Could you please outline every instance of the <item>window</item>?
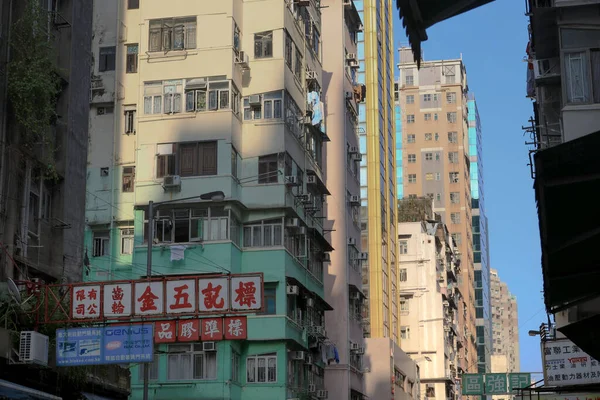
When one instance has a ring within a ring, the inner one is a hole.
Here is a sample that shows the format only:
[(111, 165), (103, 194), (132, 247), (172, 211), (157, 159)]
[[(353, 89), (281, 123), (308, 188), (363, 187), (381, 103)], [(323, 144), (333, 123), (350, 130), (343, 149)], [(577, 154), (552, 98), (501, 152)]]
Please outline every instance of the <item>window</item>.
[(411, 86), (414, 85), (414, 77), (411, 75), (405, 77), (405, 83), (407, 86)]
[(416, 163), (416, 154), (408, 154), (408, 163)]
[(136, 110), (134, 109), (132, 110), (127, 110), (124, 112), (125, 120), (125, 134), (136, 134), (135, 123)]
[(437, 172), (436, 174), (435, 172), (435, 179), (436, 181), (440, 181), (441, 179), (441, 173)]
[(254, 34), (254, 58), (268, 58), (273, 56), (273, 31), (266, 31)]
[(133, 253), (134, 243), (134, 228), (124, 228), (120, 229), (121, 243), (121, 249), (120, 253), (123, 255), (129, 255)]
[(279, 170), (278, 167), (278, 154), (270, 154), (272, 155), (260, 156), (258, 159), (258, 183), (260, 184), (277, 183), (278, 181)]
[(289, 67), (291, 71), (293, 67), (293, 57), (295, 46), (293, 41), (291, 37), (287, 31), (285, 31), (285, 60), (288, 67)]
[(238, 115), (239, 111), (240, 92), (230, 80), (223, 79), (219, 81), (207, 81), (205, 77), (186, 80), (185, 100), (186, 104), (186, 112), (193, 112), (214, 111), (218, 110), (229, 109)]
[(460, 220), (461, 220), (459, 212), (454, 212), (450, 214), (451, 219), (451, 223), (454, 224), (460, 224)]
[(217, 351), (206, 352), (202, 351), (202, 343), (195, 344), (184, 344), (168, 345), (167, 366), (167, 379), (171, 381), (176, 380), (205, 380), (216, 379), (217, 369)]
[(405, 297), (401, 297), (400, 302), (400, 311), (407, 312), (409, 311), (409, 299)]
[(231, 378), (232, 382), (241, 382), (240, 377), (240, 366), (241, 366), (240, 362), (241, 358), (240, 354), (236, 351), (232, 349), (231, 364), (232, 371), (231, 372)]
[(441, 195), (440, 193), (436, 193), (436, 201), (439, 201), (437, 202), (441, 201)]
[(152, 363), (138, 363), (138, 370), (139, 374), (138, 379), (141, 383), (144, 379), (144, 370), (148, 365), (149, 369), (149, 380), (153, 381), (158, 380), (159, 362), (159, 356), (155, 354)]
[(406, 240), (400, 240), (399, 243), (399, 254), (408, 254), (408, 241)]
[[(399, 278), (400, 282), (407, 282), (407, 269), (405, 268), (400, 268), (399, 271)], [(401, 254), (405, 254), (407, 253), (403, 253)]]
[(456, 103), (456, 92), (447, 92), (446, 95), (446, 99), (448, 104), (452, 104)]
[(299, 48), (296, 47), (295, 53), (294, 66), (294, 72), (295, 76), (298, 81), (302, 81), (303, 61), (303, 57), (301, 52)]
[(439, 134), (437, 133), (435, 133), (434, 136), (435, 141), (439, 141)]
[(415, 121), (415, 116), (416, 115), (410, 114), (408, 115), (407, 116), (407, 123), (414, 123)]
[(407, 137), (407, 142), (410, 143), (415, 143), (415, 140), (416, 138), (414, 134), (408, 134)]
[(458, 136), (457, 132), (448, 132), (448, 139), (449, 143), (458, 143)]
[(459, 181), (459, 173), (457, 172), (450, 172), (449, 175), (449, 179), (450, 183), (458, 183)]
[[(283, 114), (283, 91), (276, 91), (253, 96), (244, 97), (243, 101), (244, 113), (244, 120), (276, 119), (281, 119)], [(259, 96), (259, 100), (257, 103), (255, 96)], [(250, 103), (251, 97), (254, 102)]]
[(277, 382), (277, 354), (267, 354), (265, 355), (260, 355), (248, 356), (246, 360), (247, 383), (254, 383)]
[(135, 170), (135, 166), (130, 166), (128, 167), (123, 167), (122, 180), (122, 191), (126, 193), (130, 193), (134, 191)]
[(274, 219), (272, 220), (266, 220), (251, 224), (245, 224), (243, 229), (243, 247), (275, 247), (283, 245), (283, 224), (281, 219)]
[(196, 49), (196, 26), (197, 24), (195, 16), (188, 18), (166, 19), (151, 20), (149, 26), (149, 51), (151, 52), (192, 49)]
[(158, 144), (157, 167), (157, 178), (161, 178), (172, 175), (189, 176), (204, 176), (217, 174), (217, 141), (205, 142), (171, 144)]
[(456, 123), (457, 119), (457, 113), (455, 112), (448, 112), (447, 115), (447, 121), (450, 123)]
[(138, 48), (139, 48), (138, 44), (127, 45), (126, 64), (126, 73), (137, 73), (138, 67)]
[(421, 101), (426, 102), (431, 102), (431, 94), (424, 94), (423, 96), (423, 100)]
[(114, 46), (109, 47), (100, 47), (99, 52), (99, 64), (98, 68), (99, 72), (115, 71), (116, 51), (116, 47)]
[(92, 256), (97, 257), (104, 256), (109, 254), (109, 238), (110, 236), (109, 231), (94, 231), (93, 234), (93, 249)]
[(433, 154), (434, 153), (429, 152), (425, 153), (425, 160), (428, 161), (432, 161), (433, 159)]
[(433, 133), (425, 133), (424, 138), (425, 136), (425, 141), (431, 141), (433, 137), (432, 134)]
[(157, 114), (164, 113), (168, 114), (181, 112), (182, 104), (183, 81), (179, 80), (174, 80), (170, 81), (148, 82), (144, 84), (144, 114)]
[(128, 0), (128, 9), (139, 9), (139, 0)]
[(401, 326), (400, 329), (400, 335), (401, 339), (410, 339), (410, 327), (406, 326)]
[(430, 121), (431, 119), (431, 113), (425, 113), (424, 116), (424, 120), (426, 121)]
[(434, 178), (434, 177), (433, 173), (426, 173), (425, 175), (425, 179), (428, 181), (432, 181)]
[(450, 195), (450, 202), (453, 204), (459, 204), (460, 200), (460, 197), (459, 192), (451, 192)]
[(235, 148), (232, 145), (231, 150), (231, 174), (234, 178), (238, 179), (238, 161), (239, 155)]
[(414, 104), (414, 95), (407, 95), (406, 98), (406, 104)]
[(263, 314), (266, 315), (276, 315), (276, 287), (264, 287), (264, 298), (265, 306)]
[(561, 46), (563, 50), (563, 54), (565, 77), (565, 87), (567, 103), (600, 103), (600, 31), (596, 29), (579, 29), (565, 28), (560, 30)]
[(41, 219), (45, 220), (49, 220), (51, 216), (51, 193), (44, 185), (42, 196)]
[(459, 159), (458, 152), (449, 152), (448, 154), (448, 158), (450, 163), (455, 164), (459, 162)]
[(408, 183), (416, 183), (417, 180), (416, 175), (417, 174), (408, 174)]

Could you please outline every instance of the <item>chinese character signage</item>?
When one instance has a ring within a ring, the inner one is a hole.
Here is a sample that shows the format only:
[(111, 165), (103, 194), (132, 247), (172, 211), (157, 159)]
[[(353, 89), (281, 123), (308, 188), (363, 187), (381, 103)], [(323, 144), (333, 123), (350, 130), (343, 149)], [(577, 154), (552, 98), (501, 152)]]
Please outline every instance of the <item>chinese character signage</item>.
[(560, 340), (545, 341), (543, 344), (544, 378), (546, 386), (561, 386), (597, 383), (600, 379), (600, 366), (597, 360), (591, 357), (568, 339), (558, 339)]
[(516, 394), (515, 390), (531, 386), (531, 377), (530, 373), (489, 373), (485, 374), (462, 374), (462, 395), (493, 395)]
[(158, 344), (163, 343), (202, 341), (241, 340), (247, 339), (247, 318), (244, 316), (231, 316), (233, 317), (217, 318), (187, 319), (155, 322), (154, 335), (154, 342)]
[(484, 391), (484, 381), (483, 374), (462, 374), (462, 395), (483, 395)]
[[(207, 315), (261, 312), (263, 305), (263, 275), (258, 273), (254, 274), (187, 276), (175, 279), (166, 277), (147, 280), (72, 285), (71, 294), (71, 318), (78, 320), (127, 319), (138, 317), (156, 317), (206, 314)], [(211, 322), (212, 335), (218, 335)], [(199, 327), (201, 336), (207, 327)]]
[(57, 366), (69, 366), (111, 364), (124, 364), (132, 362), (151, 362), (153, 358), (153, 324), (135, 324), (137, 325), (102, 327), (79, 328), (69, 329), (56, 329), (56, 352)]

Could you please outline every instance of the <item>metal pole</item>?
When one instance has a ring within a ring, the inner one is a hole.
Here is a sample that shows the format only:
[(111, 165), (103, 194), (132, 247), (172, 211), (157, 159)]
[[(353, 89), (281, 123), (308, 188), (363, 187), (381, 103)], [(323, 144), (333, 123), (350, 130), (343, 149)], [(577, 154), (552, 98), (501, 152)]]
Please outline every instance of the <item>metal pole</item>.
[[(148, 221), (147, 254), (147, 278), (150, 279), (152, 272), (152, 256), (153, 238), (154, 234), (153, 230), (153, 201), (149, 201), (148, 208)], [(147, 362), (144, 365), (143, 394), (143, 400), (149, 400), (149, 366)]]

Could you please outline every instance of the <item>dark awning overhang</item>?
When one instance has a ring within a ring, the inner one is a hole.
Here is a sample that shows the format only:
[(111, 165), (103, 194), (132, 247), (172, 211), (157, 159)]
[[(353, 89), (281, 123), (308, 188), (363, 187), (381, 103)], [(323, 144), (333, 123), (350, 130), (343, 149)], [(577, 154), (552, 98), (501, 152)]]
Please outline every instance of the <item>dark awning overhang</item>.
[(557, 329), (587, 354), (597, 360), (600, 359), (600, 346), (598, 328), (600, 325), (600, 314), (595, 315), (564, 326)]
[(4, 380), (0, 380), (0, 397), (5, 397), (10, 399), (31, 400), (61, 400), (62, 397), (55, 396), (47, 393)]
[(600, 193), (600, 164), (597, 153), (600, 146), (600, 131), (539, 152), (534, 157), (536, 176), (534, 184), (538, 210), (542, 257), (542, 266), (545, 304), (548, 312), (554, 313), (586, 300), (600, 295), (600, 254), (597, 250), (600, 239), (600, 208), (595, 205), (594, 201)]
[(426, 29), (437, 23), (461, 14), (491, 2), (494, 0), (396, 0), (396, 5), (414, 55), (415, 62), (420, 66), (421, 56), (421, 42), (428, 40)]

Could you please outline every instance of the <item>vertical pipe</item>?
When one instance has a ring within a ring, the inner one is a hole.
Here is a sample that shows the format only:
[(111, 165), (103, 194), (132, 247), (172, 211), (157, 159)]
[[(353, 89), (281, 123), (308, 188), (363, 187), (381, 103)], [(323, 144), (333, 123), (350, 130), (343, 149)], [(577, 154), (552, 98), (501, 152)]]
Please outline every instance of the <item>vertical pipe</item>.
[[(153, 201), (149, 201), (148, 206), (148, 222), (147, 255), (147, 279), (150, 279), (152, 272), (152, 249), (154, 232), (153, 231)], [(148, 400), (149, 390), (149, 362), (144, 365), (143, 393), (143, 400)]]

